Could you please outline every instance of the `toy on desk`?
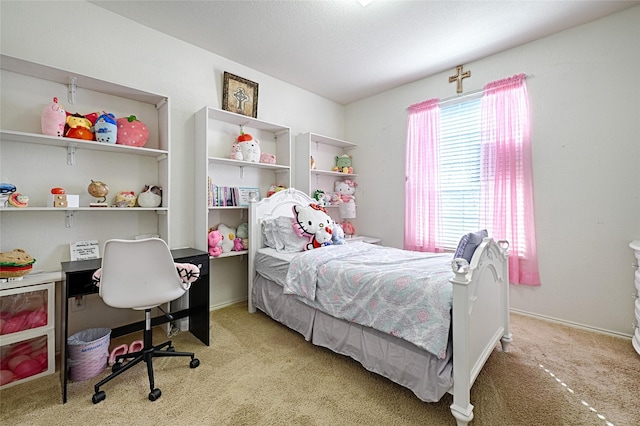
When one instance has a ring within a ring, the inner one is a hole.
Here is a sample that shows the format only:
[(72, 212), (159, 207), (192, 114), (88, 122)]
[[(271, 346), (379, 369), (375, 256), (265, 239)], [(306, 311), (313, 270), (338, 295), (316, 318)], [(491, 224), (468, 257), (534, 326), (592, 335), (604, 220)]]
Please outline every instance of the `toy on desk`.
[(104, 182), (91, 180), (91, 182), (87, 189), (89, 194), (96, 198), (102, 199), (97, 201), (99, 202), (94, 203), (90, 203), (90, 207), (107, 207), (106, 198), (109, 192), (109, 187)]
[(104, 143), (108, 143), (113, 144), (117, 143), (117, 137), (118, 129), (115, 117), (114, 115), (105, 112), (99, 116), (94, 126), (94, 132), (96, 141)]
[(92, 141), (94, 138), (94, 134), (91, 130), (98, 117), (98, 113), (93, 113), (85, 115), (79, 114), (80, 113), (71, 114), (67, 112), (65, 132), (65, 136), (69, 138), (73, 138)]
[(151, 186), (149, 185), (145, 185), (142, 191), (138, 194), (137, 201), (139, 206), (142, 207), (152, 208), (160, 206), (162, 203), (162, 187), (155, 185)]
[(20, 279), (31, 271), (32, 267), (36, 260), (23, 249), (18, 248), (8, 252), (0, 252), (0, 278), (5, 279)]
[(64, 136), (65, 132), (66, 117), (66, 112), (63, 106), (58, 103), (58, 98), (54, 96), (53, 102), (43, 108), (41, 116), (41, 121), (42, 133), (45, 135), (60, 137)]
[(149, 131), (147, 127), (143, 122), (139, 121), (135, 115), (128, 116), (130, 117), (119, 118), (116, 120), (117, 128), (117, 144), (130, 146), (141, 147), (146, 144), (149, 136)]
[(222, 252), (222, 242), (223, 238), (221, 232), (217, 230), (211, 230), (208, 234), (208, 251), (210, 256), (219, 257)]

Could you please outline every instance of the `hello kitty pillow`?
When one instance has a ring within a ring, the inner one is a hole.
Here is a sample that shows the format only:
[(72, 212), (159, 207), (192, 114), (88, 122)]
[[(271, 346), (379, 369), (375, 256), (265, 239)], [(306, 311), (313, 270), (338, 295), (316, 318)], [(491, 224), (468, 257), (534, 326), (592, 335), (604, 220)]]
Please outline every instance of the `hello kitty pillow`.
[(292, 207), (294, 215), (293, 228), (297, 234), (308, 238), (309, 242), (305, 245), (305, 250), (309, 250), (333, 244), (332, 243), (332, 227), (333, 221), (324, 208), (316, 204), (311, 204), (307, 206), (295, 205)]

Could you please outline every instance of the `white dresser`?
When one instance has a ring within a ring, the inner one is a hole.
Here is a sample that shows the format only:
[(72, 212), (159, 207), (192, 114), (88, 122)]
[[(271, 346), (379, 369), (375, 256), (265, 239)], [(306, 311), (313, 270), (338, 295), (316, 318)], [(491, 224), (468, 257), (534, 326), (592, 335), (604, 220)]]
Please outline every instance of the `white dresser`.
[(635, 269), (635, 290), (636, 288), (635, 297), (635, 332), (632, 341), (633, 346), (640, 355), (640, 240), (634, 240), (628, 245), (634, 250), (635, 260), (633, 265)]

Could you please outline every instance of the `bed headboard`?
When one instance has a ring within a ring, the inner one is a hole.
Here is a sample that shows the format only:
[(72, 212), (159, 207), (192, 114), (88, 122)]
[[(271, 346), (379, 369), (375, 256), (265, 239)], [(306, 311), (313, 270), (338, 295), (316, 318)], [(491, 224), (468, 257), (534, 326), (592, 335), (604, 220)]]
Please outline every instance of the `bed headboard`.
[(254, 260), (256, 251), (264, 246), (262, 230), (262, 221), (268, 218), (273, 218), (281, 216), (293, 217), (293, 213), (292, 206), (296, 204), (301, 205), (307, 205), (317, 201), (310, 197), (305, 193), (292, 188), (277, 192), (270, 197), (264, 198), (260, 201), (250, 200), (249, 205), (249, 219), (248, 224), (249, 228), (248, 285), (248, 305), (249, 312), (255, 312), (252, 302), (252, 286), (255, 275)]

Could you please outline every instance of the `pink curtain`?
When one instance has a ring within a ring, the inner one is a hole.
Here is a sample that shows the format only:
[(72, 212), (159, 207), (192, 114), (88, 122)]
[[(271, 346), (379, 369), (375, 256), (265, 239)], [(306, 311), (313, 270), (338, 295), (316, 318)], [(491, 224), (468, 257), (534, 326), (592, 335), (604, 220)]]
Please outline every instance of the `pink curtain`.
[(440, 111), (438, 99), (431, 99), (409, 107), (407, 132), (406, 157), (405, 214), (404, 248), (408, 250), (419, 251), (440, 252), (444, 251), (441, 236), (441, 214), (439, 172), (439, 133)]
[(483, 185), (481, 192), (481, 224), (487, 228), (495, 240), (506, 239), (510, 244), (509, 267), (509, 278), (511, 283), (517, 284), (540, 285), (537, 257), (533, 205), (531, 153), (530, 144), (530, 119), (528, 95), (525, 75), (522, 74), (487, 84), (484, 89), (482, 105), (481, 181)]

